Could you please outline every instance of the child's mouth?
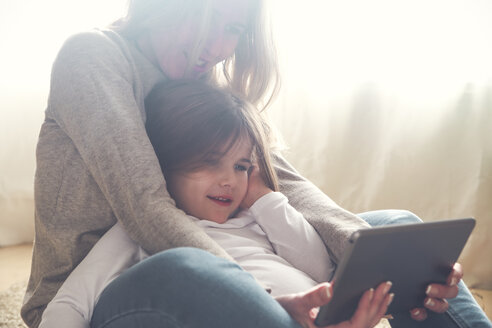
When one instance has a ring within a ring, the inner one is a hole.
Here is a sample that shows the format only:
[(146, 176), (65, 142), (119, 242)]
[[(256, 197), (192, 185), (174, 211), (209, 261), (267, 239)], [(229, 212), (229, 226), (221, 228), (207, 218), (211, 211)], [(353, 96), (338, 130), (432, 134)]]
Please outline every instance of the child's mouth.
[(230, 198), (223, 197), (219, 196), (208, 196), (206, 197), (213, 201), (217, 204), (223, 206), (228, 206), (232, 203), (232, 199)]

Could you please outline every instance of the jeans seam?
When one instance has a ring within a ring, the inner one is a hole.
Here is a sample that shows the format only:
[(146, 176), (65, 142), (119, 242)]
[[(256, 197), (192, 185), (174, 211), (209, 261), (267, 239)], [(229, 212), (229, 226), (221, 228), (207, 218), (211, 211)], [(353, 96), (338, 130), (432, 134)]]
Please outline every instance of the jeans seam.
[(454, 312), (454, 311), (451, 307), (447, 309), (446, 315), (460, 328), (466, 328), (468, 325), (462, 320), (460, 320), (458, 313)]
[(122, 318), (126, 316), (128, 316), (141, 313), (156, 313), (166, 320), (175, 327), (178, 328), (182, 327), (175, 318), (164, 312), (158, 310), (152, 309), (140, 309), (136, 310), (131, 310), (120, 313), (117, 314), (106, 320), (96, 328), (103, 328), (115, 321)]

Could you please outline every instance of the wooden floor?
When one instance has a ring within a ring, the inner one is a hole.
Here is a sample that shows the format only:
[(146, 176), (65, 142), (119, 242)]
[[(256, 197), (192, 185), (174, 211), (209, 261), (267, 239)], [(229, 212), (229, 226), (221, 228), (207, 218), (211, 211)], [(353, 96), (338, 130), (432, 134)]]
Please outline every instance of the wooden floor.
[[(30, 244), (0, 248), (0, 292), (6, 289), (14, 283), (26, 280), (29, 276), (31, 261), (32, 245)], [(492, 317), (492, 290), (486, 290), (472, 289), (472, 293), (477, 301), (484, 309), (490, 319)]]
[(15, 282), (25, 281), (29, 276), (30, 268), (31, 264), (32, 246), (31, 244), (26, 244), (17, 246), (0, 248), (0, 292), (6, 289)]

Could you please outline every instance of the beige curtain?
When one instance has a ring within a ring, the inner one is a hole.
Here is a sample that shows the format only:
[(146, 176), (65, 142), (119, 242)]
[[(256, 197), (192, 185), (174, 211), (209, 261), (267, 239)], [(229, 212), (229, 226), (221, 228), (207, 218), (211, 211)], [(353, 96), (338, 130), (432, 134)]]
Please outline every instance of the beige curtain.
[(35, 166), (35, 148), (40, 127), (43, 120), (49, 88), (49, 81), (52, 62), (65, 39), (74, 33), (105, 25), (121, 16), (124, 11), (126, 0), (81, 0), (22, 0), (20, 1), (0, 1), (0, 38), (1, 42), (0, 61), (0, 233), (0, 247), (32, 241), (34, 226), (33, 186)]
[(492, 242), (489, 237), (492, 232), (492, 76), (491, 51), (492, 26), (485, 12), (492, 13), (492, 3), (483, 1), (348, 1), (334, 1), (274, 1), (275, 29), (280, 41), (278, 49), (282, 67), (283, 89), (270, 114), (289, 147), (287, 155), (293, 165), (342, 206), (354, 212), (394, 208), (412, 210), (425, 221), (465, 217), (477, 218), (477, 225), (460, 260), (465, 268), (467, 283), (475, 287), (492, 288)]

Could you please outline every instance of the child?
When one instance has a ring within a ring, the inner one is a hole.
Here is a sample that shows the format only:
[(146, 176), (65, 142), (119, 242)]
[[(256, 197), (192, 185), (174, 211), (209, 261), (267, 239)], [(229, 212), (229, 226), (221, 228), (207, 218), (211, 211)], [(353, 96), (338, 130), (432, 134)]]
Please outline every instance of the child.
[[(270, 160), (270, 147), (268, 143), (268, 129), (257, 110), (247, 103), (230, 94), (197, 81), (174, 81), (158, 85), (148, 96), (146, 102), (147, 121), (146, 128), (166, 179), (169, 192), (180, 209), (231, 255), (238, 264), (255, 277), (261, 284), (270, 289), (273, 297), (303, 292), (331, 279), (334, 270), (334, 266), (321, 239), (312, 226), (294, 209), (289, 205), (286, 197), (277, 191), (277, 179)], [(147, 253), (130, 239), (122, 227), (117, 224), (100, 239), (87, 256), (70, 275), (44, 312), (40, 327), (68, 324), (72, 327), (88, 327), (94, 309), (103, 290), (124, 271), (147, 257)], [(388, 293), (389, 283), (377, 289), (378, 303), (372, 305), (375, 313), (368, 321), (367, 326), (383, 315), (394, 295)]]

